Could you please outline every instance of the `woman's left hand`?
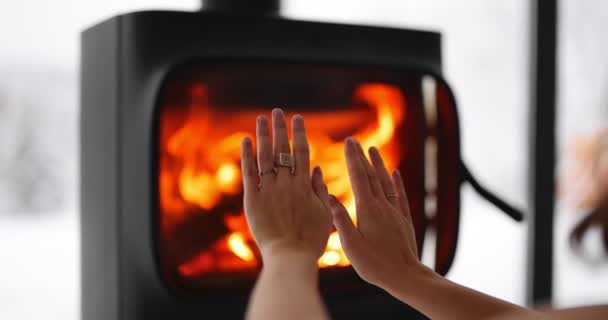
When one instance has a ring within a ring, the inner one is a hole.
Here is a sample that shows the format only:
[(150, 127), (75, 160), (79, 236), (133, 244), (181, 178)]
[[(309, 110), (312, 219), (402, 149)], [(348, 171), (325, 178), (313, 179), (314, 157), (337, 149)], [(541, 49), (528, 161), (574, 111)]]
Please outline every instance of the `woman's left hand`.
[(282, 110), (274, 109), (272, 113), (273, 139), (271, 144), (268, 120), (265, 116), (258, 116), (256, 127), (257, 151), (257, 167), (254, 158), (252, 143), (248, 137), (244, 139), (242, 145), (242, 168), (244, 188), (244, 207), (248, 223), (254, 238), (262, 254), (263, 261), (266, 265), (277, 256), (303, 257), (306, 261), (315, 263), (324, 250), (332, 224), (332, 218), (329, 208), (328, 190), (322, 179), (322, 173), (319, 167), (315, 167), (311, 176), (310, 171), (309, 149), (303, 117), (297, 114), (292, 118), (293, 158), (290, 149), (285, 118)]

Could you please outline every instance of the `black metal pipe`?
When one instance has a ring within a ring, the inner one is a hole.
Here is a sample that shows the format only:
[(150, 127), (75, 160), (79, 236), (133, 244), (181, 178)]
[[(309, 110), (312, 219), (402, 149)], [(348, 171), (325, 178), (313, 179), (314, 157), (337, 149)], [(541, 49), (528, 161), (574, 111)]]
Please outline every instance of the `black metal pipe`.
[(551, 304), (553, 292), (554, 191), (556, 120), (556, 83), (557, 67), (556, 63), (558, 10), (557, 0), (536, 0), (531, 2), (531, 32), (531, 105), (529, 134), (531, 142), (530, 146), (529, 189), (531, 204), (531, 209), (528, 245), (527, 300), (528, 304)]
[(202, 0), (202, 10), (209, 10), (244, 14), (278, 15), (280, 12), (280, 0)]

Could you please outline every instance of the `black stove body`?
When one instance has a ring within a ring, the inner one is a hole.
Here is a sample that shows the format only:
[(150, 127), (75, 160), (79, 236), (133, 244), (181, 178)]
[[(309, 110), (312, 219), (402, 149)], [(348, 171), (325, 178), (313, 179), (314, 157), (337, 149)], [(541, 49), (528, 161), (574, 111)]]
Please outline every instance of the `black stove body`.
[[(82, 315), (84, 320), (145, 319), (243, 319), (249, 290), (234, 291), (220, 290), (197, 295), (175, 289), (164, 280), (160, 266), (156, 231), (158, 222), (157, 165), (154, 154), (158, 151), (157, 134), (158, 121), (157, 100), (164, 78), (176, 66), (192, 61), (203, 61), (207, 63), (247, 61), (351, 65), (379, 68), (417, 70), (441, 78), (440, 34), (430, 32), (288, 20), (271, 14), (246, 14), (221, 10), (196, 12), (175, 12), (155, 11), (131, 13), (114, 17), (85, 31), (82, 37), (81, 109)], [(331, 315), (337, 319), (378, 317), (384, 319), (425, 318), (373, 286), (368, 286), (357, 292), (322, 290)], [(359, 280), (349, 268), (348, 277)]]

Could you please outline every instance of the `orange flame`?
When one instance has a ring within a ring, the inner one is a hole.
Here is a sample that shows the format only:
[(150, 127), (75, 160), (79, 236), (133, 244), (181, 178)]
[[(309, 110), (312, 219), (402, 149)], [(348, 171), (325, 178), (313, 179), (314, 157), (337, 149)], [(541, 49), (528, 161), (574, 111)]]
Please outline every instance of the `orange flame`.
[[(222, 215), (221, 221), (229, 231), (208, 247), (200, 249), (197, 255), (179, 263), (177, 270), (182, 276), (197, 276), (211, 272), (248, 270), (259, 265), (259, 253), (255, 247), (243, 214), (234, 215), (217, 208), (241, 199), (237, 196), (242, 192), (240, 166), (240, 142), (244, 137), (253, 135), (256, 116), (267, 110), (246, 108), (237, 115), (212, 109), (207, 100), (207, 91), (205, 85), (196, 85), (191, 89), (192, 103), (185, 119), (168, 111), (162, 118), (161, 134), (162, 152), (161, 156), (160, 189), (162, 230), (165, 237), (176, 231), (176, 226), (195, 215), (214, 214)], [(350, 135), (358, 139), (364, 148), (378, 146), (389, 170), (395, 168), (401, 160), (398, 143), (394, 138), (398, 126), (403, 122), (406, 104), (400, 89), (390, 85), (373, 83), (360, 85), (354, 92), (353, 100), (368, 107), (326, 112), (301, 112), (307, 122), (311, 155), (311, 164), (322, 166), (329, 191), (345, 203), (350, 215), (355, 220), (355, 200), (351, 190), (343, 152), (343, 138)], [(335, 231), (330, 234), (326, 250), (317, 263), (321, 267), (341, 267), (350, 265), (341, 246), (338, 235)], [(177, 129), (171, 130), (171, 125), (181, 121)]]

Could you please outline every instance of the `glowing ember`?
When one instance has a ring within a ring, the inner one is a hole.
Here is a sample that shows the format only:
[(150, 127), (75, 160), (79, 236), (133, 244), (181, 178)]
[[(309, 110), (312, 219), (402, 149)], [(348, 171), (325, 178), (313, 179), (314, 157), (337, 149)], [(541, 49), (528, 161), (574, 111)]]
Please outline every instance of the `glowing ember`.
[(240, 258), (245, 261), (253, 261), (255, 257), (253, 252), (247, 245), (245, 240), (245, 236), (240, 232), (233, 232), (228, 238), (228, 245), (232, 252)]
[(319, 261), (319, 265), (324, 267), (327, 266), (333, 266), (337, 265), (340, 261), (341, 257), (339, 253), (335, 251), (327, 251), (320, 257)]
[[(161, 217), (163, 237), (170, 238), (178, 230), (177, 226), (188, 222), (198, 215), (221, 215), (217, 220), (228, 232), (198, 250), (198, 254), (186, 257), (184, 261), (180, 261), (177, 270), (182, 276), (191, 277), (213, 272), (250, 270), (259, 265), (259, 253), (248, 230), (244, 214), (226, 211), (241, 203), (240, 143), (244, 136), (254, 136), (255, 116), (268, 110), (246, 108), (236, 117), (232, 114), (213, 109), (208, 103), (206, 86), (198, 84), (191, 89), (192, 101), (187, 115), (167, 113), (163, 115), (161, 124), (162, 148), (160, 167), (159, 187), (162, 213)], [(384, 84), (362, 84), (355, 90), (353, 101), (368, 107), (326, 112), (300, 112), (307, 122), (311, 152), (311, 165), (321, 165), (330, 192), (338, 197), (345, 205), (354, 220), (355, 202), (351, 190), (343, 152), (343, 138), (350, 135), (360, 140), (363, 147), (377, 146), (382, 154), (389, 169), (395, 168), (400, 160), (399, 144), (393, 138), (397, 128), (404, 120), (405, 101), (401, 91), (396, 87)], [(337, 232), (331, 232), (325, 252), (318, 261), (319, 267), (340, 267), (350, 265), (343, 251)]]
[(337, 232), (332, 232), (329, 237), (328, 241), (327, 248), (333, 250), (339, 250), (341, 249), (341, 245), (339, 236)]
[(231, 163), (226, 163), (219, 167), (216, 173), (216, 182), (219, 190), (224, 193), (233, 194), (240, 192), (240, 170), (235, 164)]

